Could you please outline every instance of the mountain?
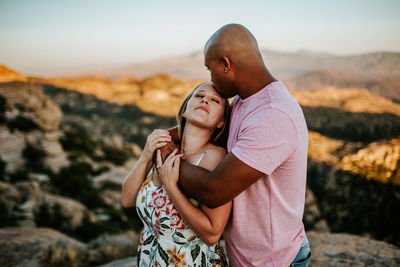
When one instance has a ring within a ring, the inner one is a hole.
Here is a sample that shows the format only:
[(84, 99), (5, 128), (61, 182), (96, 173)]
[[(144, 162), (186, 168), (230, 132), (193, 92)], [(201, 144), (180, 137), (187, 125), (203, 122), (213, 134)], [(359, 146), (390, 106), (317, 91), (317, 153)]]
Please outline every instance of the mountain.
[(324, 71), (317, 71), (313, 72), (310, 72), (295, 78), (289, 78), (284, 80), (287, 87), (291, 90), (301, 90), (316, 89), (325, 87), (346, 88), (365, 88), (370, 92), (387, 98), (400, 100), (400, 80), (392, 79), (366, 78), (342, 72)]
[(5, 66), (1, 65), (0, 66), (0, 82), (16, 81), (17, 80), (22, 81), (26, 81), (27, 79), (27, 78), (20, 74), (12, 70)]
[[(263, 49), (262, 54), (267, 66), (274, 75), (280, 79), (294, 78), (309, 72), (320, 71), (328, 71), (341, 72), (362, 77), (369, 78), (389, 79), (400, 80), (400, 53), (392, 52), (377, 52), (359, 55), (343, 56), (321, 53), (316, 53), (304, 51), (288, 53), (273, 51)], [(197, 79), (208, 80), (210, 77), (204, 66), (204, 58), (202, 52), (195, 52), (187, 55), (168, 57), (127, 66), (88, 73), (111, 79), (116, 79), (127, 76), (148, 77), (156, 74), (163, 73), (184, 79)]]

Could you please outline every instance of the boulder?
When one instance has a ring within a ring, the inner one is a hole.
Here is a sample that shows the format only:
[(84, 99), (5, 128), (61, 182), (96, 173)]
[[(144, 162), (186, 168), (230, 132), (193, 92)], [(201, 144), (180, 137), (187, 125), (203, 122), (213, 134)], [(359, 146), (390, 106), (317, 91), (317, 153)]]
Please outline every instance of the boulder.
[(124, 233), (115, 235), (104, 235), (97, 238), (91, 241), (87, 245), (88, 257), (88, 261), (93, 264), (97, 264), (111, 261), (117, 259), (123, 258), (130, 257), (137, 254), (138, 245), (139, 239), (139, 235), (132, 231)]
[(47, 205), (47, 207), (52, 207), (53, 209), (55, 205), (58, 205), (60, 208), (61, 215), (69, 219), (65, 221), (65, 225), (62, 227), (73, 230), (80, 226), (85, 215), (87, 214), (92, 222), (96, 221), (97, 219), (93, 212), (89, 210), (86, 206), (75, 200), (66, 197), (55, 195), (48, 193), (44, 193), (42, 198), (38, 199), (34, 211), (37, 215), (42, 205)]
[(314, 232), (306, 232), (309, 240), (312, 253), (312, 257), (310, 263), (310, 267), (321, 266), (327, 267), (352, 266), (400, 266), (400, 249), (397, 247), (382, 241), (377, 241), (369, 238), (347, 234), (338, 234)]
[(47, 228), (2, 228), (0, 231), (0, 266), (5, 267), (17, 266), (28, 267), (51, 266), (81, 266), (86, 256), (84, 244), (54, 230)]
[(6, 166), (5, 173), (13, 173), (19, 169), (23, 168), (24, 164), (24, 160), (22, 157), (22, 152), (25, 147), (25, 136), (23, 133), (16, 131), (13, 133), (10, 132), (8, 128), (4, 126), (0, 126), (0, 156), (2, 160), (6, 162)]
[(8, 111), (6, 111), (6, 118), (8, 113), (17, 111), (17, 115), (29, 118), (43, 131), (50, 131), (57, 130), (62, 117), (62, 112), (58, 105), (45, 95), (41, 86), (28, 83), (18, 82), (12, 82), (8, 83), (4, 83), (0, 84), (0, 94), (6, 96), (7, 100)]

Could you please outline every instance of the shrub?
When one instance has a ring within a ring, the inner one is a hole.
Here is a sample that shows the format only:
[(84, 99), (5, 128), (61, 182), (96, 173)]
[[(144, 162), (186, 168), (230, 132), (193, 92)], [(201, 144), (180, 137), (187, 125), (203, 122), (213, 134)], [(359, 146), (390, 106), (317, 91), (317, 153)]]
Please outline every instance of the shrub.
[(33, 144), (27, 143), (22, 153), (22, 155), (26, 161), (25, 164), (26, 169), (29, 170), (36, 172), (41, 172), (45, 170), (44, 162), (45, 156), (46, 158), (46, 153), (41, 147), (32, 145)]
[(110, 146), (104, 145), (102, 145), (102, 149), (104, 153), (104, 160), (110, 161), (111, 162), (117, 165), (122, 165), (127, 159), (128, 161), (129, 155), (124, 151)]
[(78, 127), (64, 132), (64, 137), (60, 139), (60, 143), (61, 143), (64, 150), (69, 151), (76, 151), (83, 152), (89, 156), (93, 157), (93, 154), (97, 146), (97, 145), (96, 141), (92, 139), (86, 130), (82, 127)]
[(24, 132), (28, 132), (37, 129), (39, 129), (39, 126), (31, 119), (20, 115), (15, 118), (9, 121), (8, 122), (8, 127), (11, 132), (12, 132), (16, 129), (21, 131)]
[(100, 196), (100, 191), (94, 187), (92, 181), (89, 176), (94, 172), (90, 164), (84, 163), (72, 163), (69, 167), (65, 167), (61, 169), (59, 173), (51, 176), (51, 181), (57, 192), (60, 194), (71, 197), (80, 201), (86, 205), (90, 208), (102, 207), (106, 206), (103, 199)]
[(29, 174), (27, 170), (25, 169), (18, 169), (20, 170), (16, 170), (14, 173), (10, 174), (10, 181), (13, 182), (24, 181), (29, 180)]
[(0, 155), (0, 181), (5, 181), (5, 174), (6, 162), (3, 160), (2, 159)]
[(0, 95), (0, 124), (2, 124), (6, 122), (5, 113), (6, 109), (6, 105), (7, 99), (2, 95)]
[(44, 203), (39, 206), (39, 207), (38, 211), (34, 213), (34, 218), (35, 222), (38, 227), (49, 227), (60, 231), (66, 233), (68, 233), (68, 227), (67, 227), (70, 223), (71, 218), (67, 216), (62, 213), (62, 208), (60, 204), (49, 205), (48, 203)]

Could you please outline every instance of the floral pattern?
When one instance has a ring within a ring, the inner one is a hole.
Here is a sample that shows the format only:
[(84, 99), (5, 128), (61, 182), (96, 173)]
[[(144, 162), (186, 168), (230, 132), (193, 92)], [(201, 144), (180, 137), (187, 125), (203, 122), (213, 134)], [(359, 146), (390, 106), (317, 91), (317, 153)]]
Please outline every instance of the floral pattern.
[(148, 176), (143, 183), (137, 197), (136, 208), (139, 216), (144, 224), (144, 228), (141, 234), (138, 251), (137, 266), (196, 266), (200, 267), (205, 266), (228, 266), (227, 260), (222, 248), (219, 243), (213, 246), (209, 247), (186, 225), (162, 186), (156, 187), (152, 181), (153, 172), (151, 170)]

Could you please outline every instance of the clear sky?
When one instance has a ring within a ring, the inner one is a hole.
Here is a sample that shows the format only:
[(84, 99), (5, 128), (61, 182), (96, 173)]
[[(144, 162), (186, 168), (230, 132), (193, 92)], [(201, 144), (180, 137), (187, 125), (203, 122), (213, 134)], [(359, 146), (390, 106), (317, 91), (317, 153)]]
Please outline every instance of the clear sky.
[(288, 52), (303, 50), (334, 53), (342, 55), (355, 54), (377, 51), (393, 51), (400, 52), (400, 0), (306, 0), (300, 1), (276, 0), (246, 1), (204, 0), (200, 1), (106, 0), (0, 0), (0, 63), (12, 68), (24, 74), (39, 75), (54, 75), (92, 69), (99, 69), (129, 64), (167, 56), (185, 54), (201, 50), (208, 37), (224, 24), (233, 22), (242, 24), (252, 31), (262, 48)]

